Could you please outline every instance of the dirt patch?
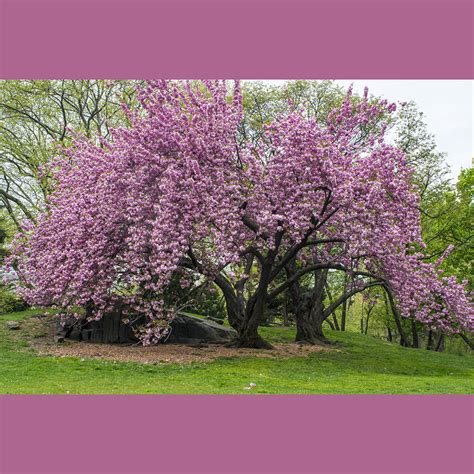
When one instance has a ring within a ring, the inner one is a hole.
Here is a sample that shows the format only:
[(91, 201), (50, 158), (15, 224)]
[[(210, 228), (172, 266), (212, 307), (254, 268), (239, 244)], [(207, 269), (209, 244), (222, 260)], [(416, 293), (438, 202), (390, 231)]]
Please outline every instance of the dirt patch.
[(162, 344), (150, 347), (136, 346), (125, 346), (105, 344), (96, 344), (71, 341), (59, 344), (33, 344), (39, 355), (52, 355), (58, 357), (74, 357), (86, 359), (91, 358), (124, 362), (157, 363), (180, 363), (203, 362), (211, 361), (223, 357), (227, 358), (250, 357), (272, 358), (305, 357), (311, 353), (325, 351), (329, 349), (318, 346), (302, 346), (295, 344), (277, 344), (273, 350), (234, 349), (218, 345), (212, 345), (197, 348), (179, 344)]
[(73, 341), (67, 341), (60, 343), (54, 343), (54, 318), (49, 316), (45, 317), (31, 317), (23, 321), (21, 331), (23, 339), (27, 339), (30, 347), (34, 349), (40, 356), (73, 357), (83, 359), (97, 359), (124, 362), (137, 362), (146, 364), (208, 362), (220, 358), (237, 358), (244, 357), (277, 358), (305, 357), (314, 352), (322, 352), (335, 349), (320, 346), (300, 345), (292, 343), (286, 343), (274, 344), (274, 350), (259, 350), (230, 348), (222, 345), (212, 344), (196, 347), (179, 344), (160, 344), (155, 346), (145, 347), (138, 345), (99, 344)]

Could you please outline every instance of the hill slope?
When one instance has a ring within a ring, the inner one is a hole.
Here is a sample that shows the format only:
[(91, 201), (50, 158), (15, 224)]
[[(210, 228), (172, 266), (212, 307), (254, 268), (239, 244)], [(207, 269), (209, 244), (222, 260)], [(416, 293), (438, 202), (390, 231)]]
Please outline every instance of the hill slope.
[[(156, 363), (123, 362), (93, 358), (38, 356), (35, 348), (35, 340), (48, 337), (44, 332), (31, 332), (29, 322), (38, 311), (30, 310), (20, 313), (0, 315), (0, 393), (171, 393), (231, 394), (254, 393), (287, 394), (332, 393), (474, 393), (474, 359), (472, 355), (457, 355), (405, 348), (368, 336), (346, 332), (328, 332), (329, 338), (338, 343), (328, 350), (303, 352), (303, 356), (296, 355), (292, 344), (288, 355), (274, 354), (264, 358), (251, 355), (221, 357), (210, 362), (174, 363), (162, 362)], [(292, 328), (262, 328), (262, 335), (283, 347), (291, 342), (294, 332)], [(9, 319), (23, 322), (20, 330), (9, 330), (4, 326)], [(245, 390), (251, 382), (257, 386)], [(194, 353), (199, 354), (200, 348), (195, 348)]]

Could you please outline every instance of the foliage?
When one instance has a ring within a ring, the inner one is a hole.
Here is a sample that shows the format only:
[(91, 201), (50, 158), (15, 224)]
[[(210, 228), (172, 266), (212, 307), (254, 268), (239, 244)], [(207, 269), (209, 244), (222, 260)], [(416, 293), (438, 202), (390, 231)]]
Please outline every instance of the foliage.
[(205, 315), (209, 317), (223, 321), (225, 320), (226, 316), (225, 300), (220, 290), (213, 287), (206, 287), (199, 294), (195, 303), (191, 306), (192, 312), (199, 314)]
[(474, 248), (473, 244), (474, 232), (474, 168), (461, 170), (455, 189), (450, 189), (439, 195), (437, 200), (430, 208), (430, 212), (436, 217), (425, 221), (423, 231), (428, 247), (429, 255), (435, 260), (450, 246), (454, 249), (446, 258), (442, 266), (449, 274), (468, 279), (468, 291), (474, 291)]
[(449, 170), (445, 160), (445, 154), (438, 151), (434, 136), (428, 131), (428, 127), (424, 119), (424, 114), (418, 108), (414, 102), (410, 102), (401, 104), (396, 122), (394, 128), (395, 135), (394, 140), (396, 146), (404, 153), (407, 158), (407, 163), (414, 168), (413, 179), (419, 190), (422, 206), (429, 206), (430, 201), (436, 198), (437, 193), (442, 192), (447, 189), (448, 181), (448, 174)]
[(280, 116), (287, 115), (295, 110), (302, 110), (308, 119), (313, 119), (319, 123), (324, 124), (327, 120), (329, 113), (343, 102), (346, 93), (332, 81), (315, 81), (298, 80), (286, 82), (282, 85), (270, 85), (257, 81), (245, 82), (242, 87), (243, 99), (243, 106), (245, 113), (238, 130), (238, 140), (240, 144), (245, 142), (256, 143), (260, 140), (265, 138), (265, 126), (269, 125)]
[(447, 274), (455, 275), (460, 279), (468, 278), (470, 282), (468, 286), (470, 292), (473, 288), (473, 248), (472, 244), (473, 228), (473, 179), (473, 169), (462, 170), (455, 187), (451, 185), (448, 178), (448, 168), (445, 162), (445, 154), (438, 152), (433, 134), (429, 133), (423, 114), (414, 103), (410, 102), (401, 107), (396, 125), (395, 144), (406, 154), (408, 162), (414, 166), (414, 181), (419, 188), (422, 228), (422, 234), (427, 247), (427, 254), (434, 263), (451, 245), (452, 249), (442, 265)]
[(5, 256), (7, 255), (7, 251), (5, 243), (10, 232), (9, 224), (5, 216), (0, 213), (0, 313), (7, 313), (16, 311), (20, 311), (26, 308), (26, 304), (14, 291), (10, 282), (2, 280), (7, 276), (3, 274), (3, 268)]
[(26, 309), (27, 305), (13, 290), (4, 285), (0, 285), (0, 313), (10, 313), (20, 311)]
[(62, 147), (70, 144), (74, 132), (80, 132), (91, 138), (98, 135), (108, 136), (109, 128), (127, 123), (121, 105), (122, 101), (129, 104), (133, 103), (134, 88), (132, 82), (95, 80), (59, 80), (49, 81), (27, 80), (0, 81), (0, 206), (6, 210), (18, 229), (22, 219), (26, 218), (34, 220), (38, 212), (44, 209), (45, 203), (51, 190), (50, 176), (43, 172), (43, 167)]

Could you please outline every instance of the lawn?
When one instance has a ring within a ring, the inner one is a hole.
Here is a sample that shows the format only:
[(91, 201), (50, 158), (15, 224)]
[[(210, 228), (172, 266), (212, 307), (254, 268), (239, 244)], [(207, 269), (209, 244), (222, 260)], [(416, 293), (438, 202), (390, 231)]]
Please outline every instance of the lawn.
[[(66, 357), (40, 356), (30, 346), (31, 337), (23, 330), (10, 330), (5, 327), (6, 320), (26, 320), (39, 311), (30, 310), (20, 313), (0, 315), (0, 392), (10, 394), (49, 394), (53, 393), (88, 394), (100, 393), (237, 394), (261, 393), (278, 394), (342, 393), (347, 394), (394, 393), (474, 393), (474, 358), (471, 354), (460, 355), (405, 348), (371, 337), (349, 332), (327, 331), (329, 338), (338, 343), (330, 350), (312, 353), (306, 357), (270, 358), (245, 357), (241, 358), (222, 358), (209, 362), (197, 362), (188, 364), (166, 363), (149, 364)], [(294, 328), (262, 328), (261, 332), (265, 338), (275, 343), (292, 341)], [(257, 384), (250, 390), (244, 390), (251, 383)]]

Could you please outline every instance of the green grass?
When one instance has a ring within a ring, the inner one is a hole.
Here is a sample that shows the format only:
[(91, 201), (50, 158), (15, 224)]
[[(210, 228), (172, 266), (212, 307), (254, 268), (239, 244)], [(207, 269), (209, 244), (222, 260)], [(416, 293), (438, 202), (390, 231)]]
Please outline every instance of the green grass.
[[(23, 333), (6, 329), (4, 322), (8, 320), (23, 320), (36, 312), (29, 310), (24, 312), (0, 316), (0, 393), (79, 393), (83, 394), (104, 393), (180, 393), (221, 394), (266, 393), (274, 394), (347, 393), (474, 393), (474, 360), (471, 354), (457, 355), (405, 348), (368, 336), (352, 333), (328, 332), (329, 338), (339, 343), (334, 349), (324, 352), (316, 352), (306, 357), (264, 359), (252, 357), (219, 359), (213, 362), (182, 365), (169, 363), (155, 364), (123, 363), (107, 361), (56, 357), (40, 357), (31, 349)], [(264, 337), (273, 342), (291, 342), (295, 330), (287, 328), (262, 328), (261, 332)], [(250, 391), (242, 389), (253, 381), (257, 386)]]

